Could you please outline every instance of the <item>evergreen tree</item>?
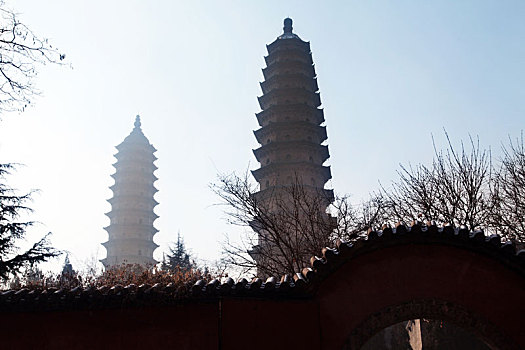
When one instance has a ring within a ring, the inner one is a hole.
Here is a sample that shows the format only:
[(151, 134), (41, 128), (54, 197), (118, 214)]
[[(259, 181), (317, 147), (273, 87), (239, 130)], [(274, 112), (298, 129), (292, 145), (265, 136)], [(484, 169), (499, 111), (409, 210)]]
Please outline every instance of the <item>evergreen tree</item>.
[(182, 271), (189, 271), (196, 266), (191, 259), (191, 254), (187, 251), (182, 237), (179, 232), (177, 237), (177, 241), (174, 246), (170, 246), (168, 254), (164, 256), (162, 267), (164, 269), (173, 271), (179, 269)]
[(73, 268), (71, 262), (70, 264), (69, 256), (67, 253), (65, 259), (64, 264), (62, 270), (62, 276), (67, 275), (72, 275), (76, 274), (76, 273)]
[(6, 280), (10, 274), (17, 274), (24, 268), (32, 266), (36, 264), (47, 260), (60, 254), (60, 252), (49, 245), (48, 238), (49, 234), (46, 235), (25, 251), (20, 251), (16, 244), (24, 238), (27, 228), (35, 223), (31, 221), (19, 221), (21, 213), (32, 211), (26, 204), (31, 198), (31, 193), (20, 195), (6, 184), (6, 177), (13, 169), (13, 164), (0, 164), (0, 280)]
[(68, 253), (66, 255), (62, 271), (57, 277), (57, 283), (60, 287), (73, 288), (79, 286), (81, 282), (80, 278), (70, 262)]

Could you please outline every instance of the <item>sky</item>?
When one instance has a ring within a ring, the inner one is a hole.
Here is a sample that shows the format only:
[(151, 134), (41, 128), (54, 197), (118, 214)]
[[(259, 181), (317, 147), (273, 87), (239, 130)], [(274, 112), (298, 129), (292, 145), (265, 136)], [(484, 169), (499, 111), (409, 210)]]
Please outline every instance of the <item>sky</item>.
[(252, 131), (258, 128), (256, 117), (266, 46), (282, 33), (283, 19), (289, 16), (294, 20), (294, 32), (311, 45), (326, 122), (332, 179), (326, 186), (341, 194), (350, 194), (356, 203), (396, 179), (400, 164), (428, 164), (433, 157), (432, 135), (439, 149), (446, 147), (445, 129), (456, 146), (470, 137), (479, 137), (482, 146), (491, 149), (496, 160), (502, 144), (518, 137), (525, 126), (525, 1), (224, 1), (54, 0), (7, 0), (7, 5), (19, 14), (19, 19), (66, 54), (67, 66), (42, 66), (36, 83), (42, 94), (27, 111), (0, 115), (0, 163), (14, 162), (23, 164), (8, 182), (21, 191), (36, 190), (31, 218), (41, 223), (29, 231), (28, 242), (50, 231), (53, 245), (68, 252), (74, 267), (80, 270), (106, 255), (101, 243), (107, 240), (105, 212), (109, 212), (115, 147), (132, 131), (135, 115), (140, 114), (144, 133), (157, 149), (157, 215), (155, 240), (160, 246), (153, 255), (158, 259), (180, 232), (191, 252), (205, 262), (220, 258), (221, 242), (226, 234), (236, 237), (240, 230), (225, 222), (224, 208), (209, 188), (219, 173), (241, 172), (258, 167), (252, 152), (258, 146)]

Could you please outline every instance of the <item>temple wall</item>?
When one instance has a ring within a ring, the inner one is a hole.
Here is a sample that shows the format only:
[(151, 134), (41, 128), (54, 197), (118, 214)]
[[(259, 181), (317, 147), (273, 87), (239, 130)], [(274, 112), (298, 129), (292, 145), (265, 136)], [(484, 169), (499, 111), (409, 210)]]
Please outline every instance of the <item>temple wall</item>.
[[(54, 297), (50, 295), (39, 301), (29, 294), (0, 296), (0, 335), (3, 349), (137, 349), (160, 348), (187, 349), (308, 349), (331, 350), (358, 349), (378, 331), (404, 320), (421, 318), (440, 319), (457, 324), (497, 349), (525, 349), (525, 335), (522, 328), (525, 323), (524, 305), (520, 302), (525, 294), (525, 280), (522, 265), (504, 261), (510, 257), (484, 245), (474, 249), (467, 249), (441, 244), (404, 243), (392, 246), (403, 238), (385, 239), (382, 247), (364, 242), (370, 249), (362, 249), (354, 255), (333, 256), (327, 263), (334, 269), (319, 280), (314, 272), (309, 290), (307, 284), (290, 295), (274, 286), (243, 287), (237, 293), (230, 293), (232, 286), (219, 288), (208, 285), (197, 294), (177, 301), (157, 292), (144, 292), (134, 295), (85, 291), (80, 301), (66, 292)], [(450, 242), (461, 242), (457, 237)]]

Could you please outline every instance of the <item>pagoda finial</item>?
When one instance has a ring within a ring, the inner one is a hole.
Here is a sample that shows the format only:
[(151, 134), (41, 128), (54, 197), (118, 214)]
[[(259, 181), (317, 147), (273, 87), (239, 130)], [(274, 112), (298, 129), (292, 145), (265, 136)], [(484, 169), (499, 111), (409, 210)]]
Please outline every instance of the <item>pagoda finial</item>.
[(284, 19), (284, 24), (283, 31), (284, 29), (284, 34), (292, 34), (292, 30), (293, 30), (292, 24), (293, 22), (291, 18), (288, 17)]
[(136, 115), (136, 118), (134, 124), (135, 128), (140, 128), (141, 126), (140, 115)]

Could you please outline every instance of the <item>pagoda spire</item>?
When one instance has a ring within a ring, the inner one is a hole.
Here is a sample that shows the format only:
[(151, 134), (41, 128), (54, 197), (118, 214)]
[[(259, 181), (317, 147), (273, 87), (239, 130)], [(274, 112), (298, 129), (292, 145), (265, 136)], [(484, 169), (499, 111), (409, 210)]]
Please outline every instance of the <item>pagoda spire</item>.
[(292, 34), (293, 26), (292, 27), (293, 22), (291, 18), (286, 18), (284, 21), (284, 26), (283, 28), (284, 34)]
[(280, 39), (292, 39), (296, 38), (299, 39), (299, 38), (296, 34), (292, 33), (293, 29), (293, 22), (291, 18), (285, 18), (284, 21), (283, 34), (277, 38)]
[(110, 225), (104, 228), (108, 234), (108, 241), (103, 244), (107, 251), (107, 257), (101, 261), (106, 268), (124, 264), (139, 264), (145, 266), (155, 265), (157, 261), (153, 259), (153, 252), (158, 246), (152, 239), (158, 231), (153, 224), (158, 217), (153, 210), (158, 203), (153, 198), (157, 190), (153, 185), (157, 179), (153, 172), (158, 168), (154, 165), (156, 158), (154, 154), (156, 150), (150, 143), (141, 128), (140, 116), (136, 115), (134, 128), (124, 141), (116, 147), (118, 151), (116, 155), (115, 172), (112, 176), (115, 181), (114, 185), (110, 187), (113, 193), (112, 198), (108, 201), (111, 205), (111, 210), (106, 214), (110, 220)]

